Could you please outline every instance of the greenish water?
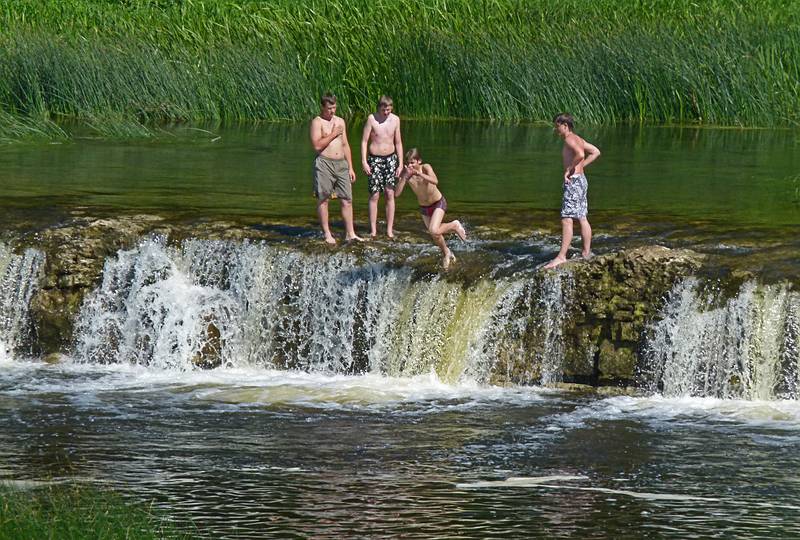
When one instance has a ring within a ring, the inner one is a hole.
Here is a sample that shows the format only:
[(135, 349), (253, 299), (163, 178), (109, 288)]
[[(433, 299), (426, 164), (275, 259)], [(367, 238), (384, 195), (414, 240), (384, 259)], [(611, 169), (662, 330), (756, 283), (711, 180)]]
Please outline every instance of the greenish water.
[[(255, 127), (215, 130), (213, 135), (182, 128), (155, 142), (84, 140), (55, 144), (23, 144), (0, 147), (0, 175), (3, 179), (2, 206), (30, 208), (78, 206), (124, 212), (149, 211), (195, 216), (262, 216), (266, 219), (307, 217), (315, 213), (310, 184), (311, 152), (305, 124), (272, 124)], [(679, 222), (708, 221), (722, 226), (779, 228), (797, 224), (800, 208), (792, 179), (800, 170), (800, 134), (790, 130), (745, 130), (678, 128), (589, 128), (578, 131), (601, 148), (603, 155), (588, 171), (590, 182), (590, 211), (634, 219), (671, 218)], [(548, 127), (495, 125), (486, 123), (450, 123), (436, 124), (405, 122), (404, 145), (418, 147), (438, 172), (453, 215), (490, 219), (498, 213), (552, 210), (555, 216), (560, 204), (560, 142)], [(351, 126), (350, 139), (358, 174), (355, 187), (356, 215), (362, 227), (366, 217), (366, 179), (358, 164), (359, 126)], [(414, 212), (415, 206), (411, 193), (400, 201), (401, 213)], [(520, 228), (541, 227), (542, 223), (519, 223)]]
[[(33, 230), (75, 214), (110, 215), (148, 212), (177, 220), (232, 220), (253, 225), (288, 226), (282, 232), (311, 239), (319, 237), (310, 175), (313, 153), (307, 140), (307, 125), (294, 123), (207, 130), (175, 127), (157, 140), (121, 141), (82, 139), (56, 144), (19, 144), (0, 147), (0, 175), (3, 179), (0, 226), (5, 231)], [(790, 130), (745, 130), (653, 127), (631, 128), (589, 128), (577, 130), (602, 149), (602, 157), (588, 169), (590, 218), (595, 232), (594, 250), (599, 253), (649, 243), (691, 248), (719, 256), (727, 266), (740, 266), (772, 279), (797, 279), (800, 242), (790, 231), (800, 223), (800, 133)], [(534, 236), (553, 244), (540, 258), (557, 249), (561, 192), (560, 142), (548, 126), (478, 123), (403, 123), (406, 149), (416, 145), (436, 170), (449, 203), (448, 214), (465, 222), (473, 240), (491, 240), (510, 252), (525, 248), (519, 243)], [(367, 234), (367, 182), (359, 164), (360, 125), (351, 121), (349, 136), (358, 176), (354, 191), (357, 232)], [(425, 240), (414, 196), (408, 192), (398, 201), (398, 232)], [(335, 233), (342, 230), (336, 202), (331, 215)]]
[(0, 478), (22, 483), (43, 479), (68, 480), (112, 488), (171, 516), (175, 526), (199, 538), (622, 538), (795, 537), (800, 533), (797, 478), (800, 414), (795, 401), (752, 402), (701, 398), (584, 398), (539, 388), (500, 388), (444, 385), (432, 377), (328, 376), (256, 369), (188, 373), (121, 366), (50, 366), (15, 362), (0, 369), (0, 457)]

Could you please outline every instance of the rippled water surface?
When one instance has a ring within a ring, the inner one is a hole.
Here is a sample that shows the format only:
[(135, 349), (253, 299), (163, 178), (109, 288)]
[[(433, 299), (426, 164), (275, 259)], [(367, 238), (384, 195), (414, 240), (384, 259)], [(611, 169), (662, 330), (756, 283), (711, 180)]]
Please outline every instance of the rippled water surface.
[(153, 500), (181, 527), (207, 538), (276, 536), (351, 537), (644, 537), (705, 538), (710, 536), (785, 537), (800, 534), (800, 475), (800, 406), (795, 402), (751, 402), (650, 397), (583, 397), (543, 388), (505, 388), (442, 385), (432, 374), (407, 380), (375, 376), (327, 376), (259, 370), (219, 370), (194, 374), (137, 368), (76, 366), (15, 362), (0, 370), (0, 478), (13, 480), (70, 479), (112, 487), (137, 500)]

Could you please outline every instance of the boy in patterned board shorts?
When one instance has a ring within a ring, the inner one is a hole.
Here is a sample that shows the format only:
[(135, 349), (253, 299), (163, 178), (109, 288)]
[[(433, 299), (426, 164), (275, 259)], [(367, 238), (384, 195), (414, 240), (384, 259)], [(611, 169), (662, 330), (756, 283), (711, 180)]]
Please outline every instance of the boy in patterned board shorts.
[(574, 126), (574, 118), (568, 113), (561, 113), (554, 118), (554, 130), (564, 141), (562, 156), (565, 170), (563, 178), (564, 184), (563, 200), (561, 212), (562, 234), (561, 248), (557, 256), (543, 268), (547, 269), (554, 268), (565, 262), (567, 254), (573, 235), (573, 219), (577, 219), (580, 225), (582, 242), (582, 257), (587, 260), (592, 256), (591, 249), (591, 242), (592, 230), (587, 218), (588, 210), (587, 196), (588, 182), (584, 172), (585, 168), (600, 156), (599, 149), (586, 141), (573, 132)]
[(395, 190), (396, 184), (403, 168), (403, 147), (400, 129), (400, 118), (392, 113), (393, 103), (391, 97), (384, 95), (379, 100), (376, 112), (369, 115), (364, 127), (361, 145), (362, 168), (368, 177), (370, 235), (374, 240), (377, 236), (377, 216), (380, 193), (384, 191), (385, 199), (387, 230), (387, 237), (394, 239)]

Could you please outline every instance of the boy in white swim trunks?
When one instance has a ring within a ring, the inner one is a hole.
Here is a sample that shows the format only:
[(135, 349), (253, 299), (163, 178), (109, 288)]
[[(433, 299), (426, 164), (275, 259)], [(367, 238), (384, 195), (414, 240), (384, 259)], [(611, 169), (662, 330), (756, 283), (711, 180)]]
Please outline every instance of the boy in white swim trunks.
[(573, 235), (573, 220), (577, 219), (580, 225), (582, 242), (582, 257), (586, 259), (591, 258), (591, 242), (592, 230), (587, 218), (588, 210), (587, 196), (588, 182), (584, 172), (585, 168), (600, 156), (600, 150), (573, 132), (574, 126), (574, 119), (570, 113), (561, 113), (554, 118), (554, 130), (564, 141), (562, 153), (563, 163), (565, 171), (563, 177), (564, 187), (562, 207), (561, 212), (562, 236), (561, 248), (557, 256), (543, 268), (547, 269), (554, 268), (565, 262), (567, 254)]
[(447, 207), (446, 200), (438, 188), (438, 179), (432, 167), (428, 164), (422, 163), (420, 155), (416, 148), (412, 148), (406, 155), (406, 164), (396, 187), (395, 196), (399, 197), (407, 182), (417, 197), (424, 223), (435, 244), (441, 249), (443, 257), (442, 262), (443, 267), (446, 271), (456, 259), (444, 240), (444, 234), (454, 233), (462, 240), (466, 240), (466, 231), (458, 220), (444, 223), (443, 221)]

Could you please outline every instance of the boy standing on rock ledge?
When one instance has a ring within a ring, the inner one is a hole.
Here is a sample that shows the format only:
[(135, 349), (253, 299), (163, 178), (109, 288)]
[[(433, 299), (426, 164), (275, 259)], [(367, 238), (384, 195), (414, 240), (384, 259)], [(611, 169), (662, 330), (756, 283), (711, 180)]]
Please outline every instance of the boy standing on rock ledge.
[(570, 113), (560, 113), (554, 119), (554, 130), (564, 141), (562, 154), (565, 171), (563, 177), (564, 182), (562, 207), (561, 211), (562, 235), (561, 248), (557, 256), (543, 268), (548, 269), (554, 268), (565, 262), (567, 254), (573, 235), (573, 219), (577, 219), (580, 225), (582, 242), (582, 258), (587, 259), (592, 258), (591, 243), (592, 230), (587, 218), (588, 208), (587, 198), (588, 182), (583, 170), (601, 155), (599, 149), (586, 141), (573, 132), (574, 126), (574, 119)]
[(369, 202), (368, 208), (371, 239), (377, 238), (377, 224), (378, 202), (382, 190), (385, 195), (387, 234), (389, 239), (394, 239), (395, 190), (396, 184), (403, 168), (403, 147), (400, 129), (400, 118), (393, 113), (393, 102), (391, 97), (384, 95), (379, 100), (376, 112), (369, 115), (364, 126), (361, 145), (362, 168), (368, 176)]
[(354, 231), (351, 184), (357, 180), (353, 169), (351, 152), (346, 133), (345, 121), (336, 115), (337, 101), (335, 95), (328, 93), (321, 97), (320, 114), (312, 120), (310, 127), (310, 137), (312, 145), (317, 155), (314, 162), (314, 194), (317, 199), (317, 210), (326, 243), (333, 245), (337, 242), (330, 231), (328, 207), (329, 199), (338, 197), (341, 202), (341, 213), (344, 221), (347, 241), (363, 241)]

